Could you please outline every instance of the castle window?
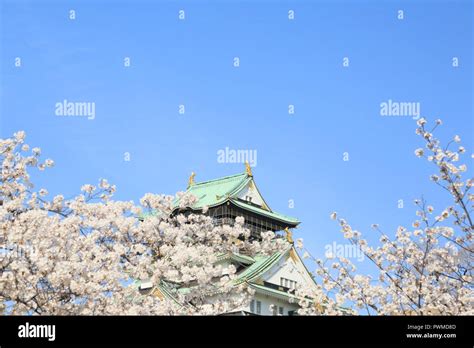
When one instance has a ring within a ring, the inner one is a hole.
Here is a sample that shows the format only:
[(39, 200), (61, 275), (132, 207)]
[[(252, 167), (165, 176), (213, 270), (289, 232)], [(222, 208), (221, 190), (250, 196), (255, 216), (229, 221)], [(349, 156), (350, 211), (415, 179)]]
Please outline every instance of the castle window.
[(257, 303), (256, 309), (257, 314), (261, 314), (261, 301), (257, 301), (256, 303)]
[(283, 315), (284, 313), (284, 308), (283, 307), (279, 307), (279, 315)]
[(288, 278), (283, 278), (280, 278), (280, 285), (287, 288), (291, 290), (295, 290), (297, 286), (297, 282), (292, 280), (287, 279)]
[(255, 313), (255, 300), (251, 300), (250, 305), (250, 311), (251, 313)]

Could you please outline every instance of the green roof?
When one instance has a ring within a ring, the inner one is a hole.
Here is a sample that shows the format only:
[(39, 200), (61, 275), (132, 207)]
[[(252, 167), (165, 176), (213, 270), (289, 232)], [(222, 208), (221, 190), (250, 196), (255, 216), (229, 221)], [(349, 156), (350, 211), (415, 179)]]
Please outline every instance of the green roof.
[(182, 292), (180, 288), (174, 287), (174, 288), (169, 284), (165, 281), (161, 280), (155, 287), (155, 289), (158, 289), (161, 294), (167, 299), (172, 301), (181, 306), (183, 306), (178, 300), (177, 298), (178, 292)]
[(286, 250), (282, 252), (277, 252), (269, 256), (260, 255), (254, 256), (255, 262), (251, 266), (242, 271), (238, 276), (236, 280), (236, 284), (240, 284), (244, 282), (249, 282), (256, 279), (263, 274), (268, 270), (280, 260), (282, 256), (286, 254)]
[(240, 263), (247, 265), (255, 263), (255, 259), (249, 256), (241, 254), (235, 253), (228, 253), (226, 254), (221, 254), (217, 256), (218, 261), (229, 260), (233, 260)]
[(225, 202), (228, 197), (237, 192), (247, 184), (251, 179), (245, 172), (240, 174), (234, 175), (208, 181), (197, 183), (188, 187), (186, 192), (195, 196), (198, 200), (192, 208), (195, 209), (201, 209), (205, 206), (212, 207)]
[[(210, 208), (229, 202), (245, 210), (277, 220), (291, 226), (295, 226), (300, 223), (298, 219), (275, 212), (270, 209), (266, 203), (261, 207), (255, 205), (244, 201), (238, 198), (238, 193), (251, 182), (256, 186), (253, 177), (244, 172), (239, 174), (193, 184), (187, 188), (186, 193), (192, 194), (197, 198), (197, 202), (192, 207), (186, 207), (195, 210), (201, 210), (206, 206)], [(174, 202), (176, 209), (179, 207), (179, 199)]]
[(237, 200), (235, 200), (231, 199), (231, 202), (237, 206), (255, 213), (259, 215), (263, 215), (283, 222), (288, 223), (295, 224), (295, 225), (299, 224), (299, 220), (295, 218), (288, 216), (275, 212), (266, 210), (255, 206), (256, 205), (247, 204), (244, 202)]

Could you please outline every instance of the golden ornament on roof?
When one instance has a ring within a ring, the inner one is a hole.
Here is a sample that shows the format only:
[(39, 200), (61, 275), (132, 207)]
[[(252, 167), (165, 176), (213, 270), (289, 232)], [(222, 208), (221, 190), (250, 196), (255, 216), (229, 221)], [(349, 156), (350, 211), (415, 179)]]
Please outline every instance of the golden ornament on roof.
[(188, 187), (189, 187), (195, 184), (194, 180), (195, 176), (195, 174), (196, 173), (192, 172), (189, 178), (188, 183)]
[(284, 230), (286, 234), (286, 238), (289, 243), (293, 243), (294, 242), (292, 237), (292, 233), (288, 228), (287, 226)]
[(248, 176), (252, 177), (253, 176), (250, 165), (249, 164), (247, 160), (245, 163), (246, 168), (246, 172)]

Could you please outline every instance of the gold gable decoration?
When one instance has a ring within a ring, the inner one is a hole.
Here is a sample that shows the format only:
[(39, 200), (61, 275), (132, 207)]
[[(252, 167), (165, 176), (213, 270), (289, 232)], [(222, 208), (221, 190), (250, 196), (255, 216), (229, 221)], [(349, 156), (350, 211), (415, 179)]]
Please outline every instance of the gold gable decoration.
[(161, 300), (165, 299), (164, 298), (164, 295), (162, 293), (159, 289), (155, 288), (152, 292), (152, 295), (160, 299)]
[(288, 227), (287, 226), (284, 230), (285, 232), (287, 241), (292, 244), (294, 243), (292, 236), (292, 232), (290, 231)]
[(253, 176), (250, 165), (248, 161), (245, 161), (246, 171), (246, 172), (249, 177), (253, 177)]
[(189, 178), (188, 183), (188, 189), (191, 185), (192, 187), (195, 183), (194, 178), (195, 178), (195, 174), (196, 173), (192, 172)]
[(319, 314), (323, 314), (324, 312), (324, 307), (319, 303), (315, 302), (314, 305), (315, 308)]

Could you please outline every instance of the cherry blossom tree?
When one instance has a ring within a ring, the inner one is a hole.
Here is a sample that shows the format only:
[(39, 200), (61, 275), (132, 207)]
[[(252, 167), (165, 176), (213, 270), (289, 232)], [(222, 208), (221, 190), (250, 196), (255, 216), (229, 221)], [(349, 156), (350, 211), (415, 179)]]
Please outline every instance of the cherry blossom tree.
[[(62, 315), (83, 314), (215, 314), (230, 310), (248, 300), (249, 290), (243, 286), (234, 286), (235, 267), (217, 264), (217, 254), (236, 252), (249, 254), (270, 253), (285, 247), (286, 241), (271, 232), (263, 233), (261, 240), (249, 241), (250, 231), (244, 227), (243, 218), (237, 218), (234, 226), (215, 226), (210, 217), (200, 214), (175, 213), (175, 202), (179, 198), (179, 208), (191, 206), (195, 197), (181, 193), (176, 196), (146, 194), (137, 206), (132, 202), (116, 201), (112, 199), (116, 187), (101, 179), (98, 186), (84, 185), (81, 193), (72, 199), (57, 195), (49, 199), (47, 189), (35, 190), (28, 171), (37, 167), (41, 172), (55, 163), (51, 160), (40, 161), (41, 149), (31, 148), (25, 142), (25, 132), (16, 132), (12, 138), (0, 141), (0, 153), (2, 164), (0, 195), (0, 307), (5, 313), (14, 314)], [(139, 293), (133, 281), (145, 279), (157, 284), (164, 280), (188, 291), (175, 293), (172, 299), (154, 294), (147, 296)]]
[[(345, 238), (362, 251), (368, 261), (374, 265), (379, 277), (357, 274), (355, 265), (343, 257), (335, 258), (331, 255), (324, 260), (313, 258), (307, 250), (304, 255), (316, 262), (320, 284), (316, 291), (309, 289), (300, 289), (299, 293), (304, 299), (300, 301), (300, 314), (356, 314), (360, 313), (386, 315), (474, 315), (473, 266), (473, 237), (474, 227), (473, 220), (474, 196), (470, 191), (473, 185), (473, 178), (464, 180), (463, 175), (467, 170), (467, 166), (459, 163), (460, 158), (466, 151), (464, 147), (459, 145), (461, 137), (455, 136), (444, 148), (439, 140), (434, 137), (433, 131), (443, 123), (439, 119), (431, 130), (427, 130), (427, 121), (421, 118), (417, 123), (416, 133), (425, 141), (425, 148), (420, 148), (415, 151), (416, 156), (427, 159), (434, 167), (436, 171), (430, 179), (452, 198), (452, 203), (438, 212), (423, 199), (415, 199), (417, 219), (412, 223), (411, 228), (400, 226), (392, 238), (381, 230), (378, 225), (373, 225), (375, 233), (380, 234), (380, 245), (370, 247), (367, 240), (344, 219), (333, 213), (330, 218), (337, 221)], [(303, 249), (302, 240), (298, 246)], [(314, 298), (312, 302), (306, 298)]]

